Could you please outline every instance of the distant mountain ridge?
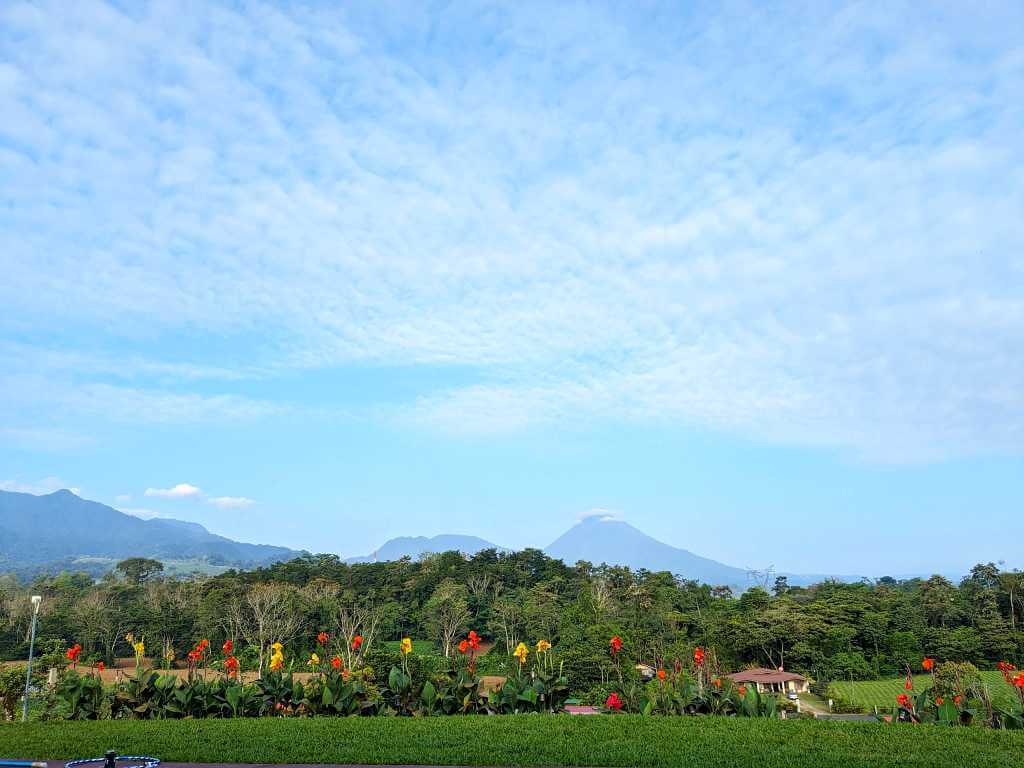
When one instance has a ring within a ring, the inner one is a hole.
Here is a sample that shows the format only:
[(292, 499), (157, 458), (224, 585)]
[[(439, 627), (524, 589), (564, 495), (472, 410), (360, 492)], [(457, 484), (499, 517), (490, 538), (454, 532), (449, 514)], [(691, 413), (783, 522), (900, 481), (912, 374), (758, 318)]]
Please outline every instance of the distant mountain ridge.
[[(238, 542), (211, 533), (197, 523), (161, 518), (143, 520), (97, 502), (85, 500), (65, 489), (42, 496), (0, 490), (0, 569), (26, 573), (73, 568), (77, 558), (120, 559), (139, 555), (164, 560), (203, 560), (216, 565), (239, 567), (259, 566), (299, 556), (300, 552), (282, 547)], [(579, 561), (658, 571), (667, 571), (684, 578), (742, 589), (758, 584), (761, 578), (746, 569), (728, 565), (661, 542), (625, 522), (605, 516), (591, 516), (577, 523), (542, 551), (572, 566)], [(417, 559), (424, 554), (457, 551), (470, 556), (488, 548), (507, 553), (509, 549), (473, 535), (443, 534), (431, 537), (407, 536), (390, 539), (369, 555), (347, 558), (348, 563), (391, 561), (407, 557)], [(854, 582), (862, 577), (830, 574), (796, 574), (781, 572), (769, 576), (785, 576), (791, 586), (805, 585), (829, 579)]]
[[(667, 571), (679, 576), (709, 584), (743, 588), (751, 587), (759, 583), (758, 577), (750, 570), (725, 564), (664, 543), (644, 533), (626, 522), (606, 516), (590, 516), (575, 525), (544, 549), (545, 553), (570, 565), (582, 560), (597, 565), (603, 564), (627, 566), (634, 570)], [(783, 572), (772, 573), (770, 577), (785, 576), (790, 586), (808, 585), (830, 579), (842, 581), (858, 581), (860, 576), (829, 574), (796, 574)]]
[(430, 537), (399, 537), (388, 540), (383, 545), (370, 555), (347, 558), (347, 563), (360, 563), (398, 560), (404, 557), (416, 559), (425, 554), (456, 551), (471, 555), (487, 549), (494, 549), (504, 552), (509, 550), (478, 537), (468, 535), (443, 534)]
[(197, 523), (161, 518), (143, 520), (100, 503), (83, 499), (66, 489), (43, 495), (0, 491), (0, 570), (13, 570), (81, 557), (120, 558), (140, 556), (162, 559), (204, 559), (224, 565), (251, 566), (289, 559), (302, 553), (282, 547), (238, 542), (212, 533)]

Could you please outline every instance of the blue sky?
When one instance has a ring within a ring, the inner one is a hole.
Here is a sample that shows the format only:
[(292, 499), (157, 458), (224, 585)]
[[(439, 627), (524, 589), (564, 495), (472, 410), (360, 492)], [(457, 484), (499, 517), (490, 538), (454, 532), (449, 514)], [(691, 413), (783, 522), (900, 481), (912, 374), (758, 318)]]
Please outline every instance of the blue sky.
[(5, 2), (0, 14), (0, 488), (39, 491), (65, 486), (128, 511), (193, 519), (226, 536), (353, 555), (367, 552), (392, 535), (466, 532), (509, 546), (546, 545), (589, 509), (609, 509), (667, 542), (740, 566), (870, 573), (961, 570), (982, 559), (1024, 565), (1024, 27), (1024, 6), (907, 3), (347, 4)]

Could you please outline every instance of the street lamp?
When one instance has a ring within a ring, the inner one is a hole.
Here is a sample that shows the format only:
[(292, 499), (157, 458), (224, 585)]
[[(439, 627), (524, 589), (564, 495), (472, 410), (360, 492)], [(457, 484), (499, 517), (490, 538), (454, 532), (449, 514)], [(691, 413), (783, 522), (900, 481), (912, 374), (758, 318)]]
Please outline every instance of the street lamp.
[(24, 696), (22, 721), (24, 722), (28, 720), (29, 700), (29, 693), (31, 681), (31, 675), (37, 619), (42, 596), (34, 595), (30, 598), (33, 610), (30, 639), (30, 644)]

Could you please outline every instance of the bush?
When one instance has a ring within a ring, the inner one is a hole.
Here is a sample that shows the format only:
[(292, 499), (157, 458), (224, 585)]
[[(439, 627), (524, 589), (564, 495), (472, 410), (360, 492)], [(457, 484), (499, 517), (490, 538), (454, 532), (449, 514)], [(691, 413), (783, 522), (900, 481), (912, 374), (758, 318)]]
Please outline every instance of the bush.
[(26, 668), (16, 667), (0, 668), (0, 719), (7, 720), (13, 720), (16, 715), (17, 703), (24, 693)]

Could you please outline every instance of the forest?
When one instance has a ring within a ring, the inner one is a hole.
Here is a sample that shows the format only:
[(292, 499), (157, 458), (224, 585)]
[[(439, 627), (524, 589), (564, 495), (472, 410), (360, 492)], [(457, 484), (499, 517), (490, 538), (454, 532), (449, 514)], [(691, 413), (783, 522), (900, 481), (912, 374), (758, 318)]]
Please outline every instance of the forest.
[(669, 574), (580, 562), (570, 566), (535, 549), (503, 554), (490, 549), (468, 558), (455, 551), (390, 562), (347, 564), (332, 555), (307, 556), (259, 569), (185, 579), (164, 577), (159, 561), (128, 559), (100, 580), (67, 572), (22, 583), (10, 576), (0, 578), (0, 659), (21, 660), (27, 658), (32, 594), (42, 595), (36, 642), (37, 654), (59, 656), (72, 644), (80, 644), (82, 663), (111, 662), (134, 652), (126, 636), (145, 639), (148, 654), (161, 666), (181, 666), (200, 638), (216, 646), (233, 639), (246, 649), (238, 655), (242, 670), (262, 671), (269, 661), (272, 643), (283, 643), (297, 671), (316, 646), (319, 632), (346, 639), (342, 651), (353, 654), (351, 638), (360, 635), (359, 659), (345, 658), (346, 668), (366, 664), (391, 665), (400, 638), (414, 638), (417, 654), (443, 659), (456, 653), (457, 641), (472, 629), (488, 642), (490, 652), (480, 657), (480, 673), (501, 674), (513, 668), (512, 654), (520, 642), (550, 641), (567, 671), (575, 695), (604, 690), (615, 670), (608, 649), (608, 637), (622, 638), (621, 659), (658, 668), (691, 658), (696, 647), (707, 649), (719, 671), (728, 672), (752, 666), (778, 667), (808, 675), (820, 684), (832, 680), (862, 680), (902, 674), (925, 657), (972, 663), (980, 669), (994, 669), (999, 661), (1024, 662), (1024, 573), (1002, 570), (993, 563), (976, 565), (958, 585), (941, 576), (900, 580), (887, 577), (859, 583), (824, 582), (810, 587), (790, 587), (783, 577), (735, 595), (729, 588), (702, 584)]

